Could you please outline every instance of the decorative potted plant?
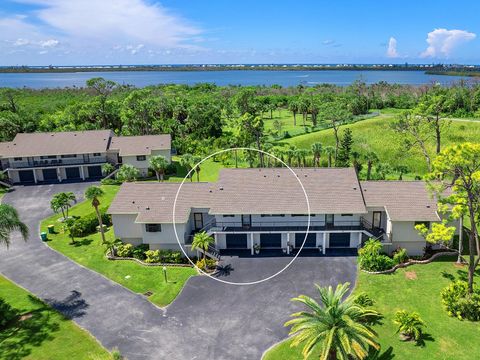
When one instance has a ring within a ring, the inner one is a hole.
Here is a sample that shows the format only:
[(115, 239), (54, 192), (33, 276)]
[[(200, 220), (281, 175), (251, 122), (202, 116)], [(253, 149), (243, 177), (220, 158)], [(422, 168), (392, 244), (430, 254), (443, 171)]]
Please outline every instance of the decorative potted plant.
[(253, 246), (254, 250), (255, 254), (259, 255), (258, 254), (260, 253), (260, 245), (258, 244), (256, 244)]

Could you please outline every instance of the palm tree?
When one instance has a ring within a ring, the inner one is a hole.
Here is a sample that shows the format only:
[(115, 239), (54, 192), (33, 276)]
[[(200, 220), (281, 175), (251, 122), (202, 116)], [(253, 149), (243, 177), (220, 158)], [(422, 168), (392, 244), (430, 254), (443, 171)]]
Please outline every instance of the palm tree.
[(204, 231), (195, 234), (192, 242), (191, 249), (192, 250), (198, 249), (203, 250), (203, 255), (204, 261), (205, 263), (206, 255), (206, 251), (207, 253), (209, 247), (214, 241), (215, 240)]
[(301, 168), (301, 162), (303, 154), (302, 153), (302, 149), (298, 149), (294, 150), (295, 157), (297, 161), (297, 167)]
[(50, 203), (52, 210), (56, 213), (58, 213), (58, 211), (62, 211), (63, 218), (64, 220), (68, 218), (69, 214), (69, 209), (72, 205), (72, 203), (76, 201), (76, 198), (73, 192), (62, 192), (54, 195)]
[(163, 181), (165, 172), (168, 166), (168, 162), (165, 157), (161, 155), (156, 155), (158, 156), (152, 156), (150, 159), (149, 164), (150, 166), (156, 174), (157, 180), (159, 181)]
[(201, 159), (203, 158), (196, 156), (194, 157), (193, 158), (193, 166), (197, 166), (195, 168), (196, 178), (197, 176), (197, 182), (200, 182), (200, 174), (201, 168), (199, 163), (203, 160)]
[(102, 239), (102, 244), (105, 244), (106, 241), (104, 232), (102, 216), (100, 212), (99, 207), (100, 203), (99, 198), (103, 196), (104, 192), (100, 187), (96, 186), (91, 186), (86, 189), (85, 193), (85, 197), (86, 199), (91, 201), (91, 203), (95, 210), (97, 217), (99, 225), (101, 235)]
[(320, 159), (322, 152), (322, 144), (317, 142), (318, 143), (313, 143), (311, 146), (312, 154), (313, 152), (314, 163), (314, 167), (319, 167), (320, 165)]
[(287, 157), (287, 162), (288, 166), (292, 166), (292, 159), (296, 157), (296, 149), (294, 146), (286, 151)]
[(328, 157), (328, 167), (332, 167), (332, 159), (335, 153), (335, 147), (331, 146), (325, 146), (323, 149), (323, 150)]
[(115, 166), (110, 163), (104, 163), (101, 168), (103, 175), (107, 176), (108, 175), (112, 173), (115, 170)]
[(405, 310), (400, 310), (396, 312), (393, 322), (398, 326), (397, 333), (400, 333), (401, 336), (408, 340), (412, 339), (417, 341), (421, 338), (422, 334), (422, 328), (424, 324), (418, 313), (414, 312), (410, 313)]
[(407, 166), (403, 165), (398, 165), (393, 169), (400, 174), (398, 180), (403, 180), (403, 175), (409, 171), (409, 168)]
[(187, 154), (182, 155), (180, 159), (180, 165), (186, 170), (188, 175), (189, 175), (190, 181), (194, 181), (192, 180), (193, 174), (192, 168), (194, 161), (193, 157), (191, 154), (185, 153)]
[(116, 175), (116, 178), (120, 181), (125, 181), (129, 182), (134, 181), (140, 176), (140, 171), (135, 167), (129, 164), (123, 164), (119, 169), (119, 170)]
[(371, 179), (371, 175), (373, 163), (377, 162), (379, 160), (378, 157), (375, 152), (371, 151), (368, 151), (364, 156), (364, 157), (367, 162), (367, 169), (366, 180), (370, 180)]
[(321, 304), (311, 297), (301, 295), (291, 300), (304, 304), (311, 311), (303, 311), (292, 314), (293, 319), (286, 322), (284, 326), (291, 326), (290, 333), (293, 337), (292, 347), (304, 344), (302, 353), (305, 359), (310, 355), (316, 346), (320, 346), (320, 359), (325, 360), (336, 359), (347, 360), (351, 358), (365, 359), (368, 353), (369, 346), (379, 350), (376, 332), (370, 326), (372, 318), (379, 318), (379, 313), (355, 303), (355, 297), (346, 295), (349, 289), (349, 283), (338, 284), (335, 290), (330, 286), (328, 288), (317, 285)]
[(10, 244), (10, 234), (15, 231), (19, 231), (23, 239), (26, 241), (28, 237), (29, 232), (28, 228), (20, 219), (18, 213), (15, 208), (9, 205), (5, 204), (0, 204), (0, 243), (4, 245), (8, 248)]
[(303, 167), (306, 167), (307, 165), (307, 156), (309, 153), (310, 152), (306, 149), (299, 149), (302, 160)]

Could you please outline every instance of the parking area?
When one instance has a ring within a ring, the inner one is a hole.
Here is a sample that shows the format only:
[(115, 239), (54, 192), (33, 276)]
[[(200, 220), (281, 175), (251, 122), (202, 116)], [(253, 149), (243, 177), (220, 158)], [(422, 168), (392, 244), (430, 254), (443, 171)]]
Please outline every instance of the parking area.
[[(109, 350), (116, 346), (127, 359), (259, 359), (264, 351), (275, 343), (287, 337), (289, 331), (283, 325), (291, 313), (299, 310), (299, 305), (291, 302), (291, 298), (300, 294), (315, 295), (314, 284), (334, 286), (341, 282), (355, 283), (357, 269), (355, 256), (307, 256), (299, 256), (291, 266), (273, 279), (254, 285), (243, 286), (224, 284), (205, 276), (197, 276), (190, 279), (176, 300), (164, 310), (157, 308), (141, 295), (137, 295), (96, 273), (80, 266), (42, 243), (38, 237), (38, 225), (40, 220), (51, 214), (49, 202), (54, 193), (61, 191), (74, 191), (80, 199), (88, 183), (18, 187), (4, 197), (4, 201), (15, 206), (23, 219), (29, 226), (31, 234), (28, 243), (15, 238), (9, 250), (0, 247), (0, 272), (15, 282), (53, 305), (59, 310), (71, 316), (74, 309), (81, 306), (81, 315), (73, 317), (74, 321), (89, 331)], [(252, 282), (270, 276), (284, 267), (293, 258), (272, 253), (268, 256), (222, 256), (220, 278), (233, 282)]]

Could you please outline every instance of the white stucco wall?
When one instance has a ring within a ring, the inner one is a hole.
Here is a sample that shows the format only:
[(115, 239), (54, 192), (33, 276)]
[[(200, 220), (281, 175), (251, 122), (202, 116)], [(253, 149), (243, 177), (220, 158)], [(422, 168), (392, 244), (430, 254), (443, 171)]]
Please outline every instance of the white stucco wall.
[(143, 235), (142, 226), (141, 224), (136, 224), (135, 221), (137, 214), (112, 214), (112, 221), (115, 237), (119, 238), (123, 241), (128, 242), (127, 239), (142, 239)]
[(408, 222), (391, 222), (392, 239), (391, 237), (392, 242), (391, 251), (394, 251), (396, 248), (401, 247), (406, 249), (409, 255), (418, 256), (423, 254), (423, 250), (426, 245), (426, 241), (418, 234), (417, 230), (415, 230), (413, 220)]

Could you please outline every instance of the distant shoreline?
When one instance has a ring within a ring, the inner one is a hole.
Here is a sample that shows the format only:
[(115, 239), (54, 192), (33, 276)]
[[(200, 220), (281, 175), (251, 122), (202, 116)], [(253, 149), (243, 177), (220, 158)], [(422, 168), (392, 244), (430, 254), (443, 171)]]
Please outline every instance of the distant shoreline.
[(34, 67), (24, 66), (0, 67), (0, 73), (65, 73), (88, 72), (149, 71), (155, 72), (190, 71), (260, 71), (356, 71), (424, 71), (426, 74), (437, 75), (480, 76), (480, 68), (462, 67), (455, 67), (447, 70), (443, 65), (340, 65), (271, 65), (175, 65), (171, 66), (167, 65), (133, 65), (89, 66), (66, 66)]

